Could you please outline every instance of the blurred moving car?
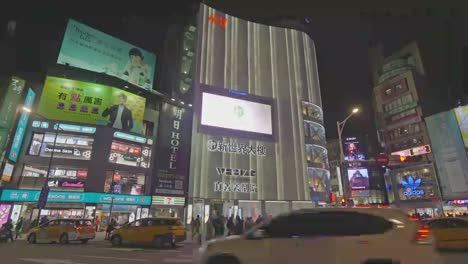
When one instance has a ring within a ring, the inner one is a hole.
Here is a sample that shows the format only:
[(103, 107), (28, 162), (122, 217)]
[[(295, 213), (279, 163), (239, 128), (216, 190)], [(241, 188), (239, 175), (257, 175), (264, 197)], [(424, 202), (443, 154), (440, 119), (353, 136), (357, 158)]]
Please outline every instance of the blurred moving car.
[(186, 233), (185, 228), (180, 220), (176, 218), (144, 218), (132, 222), (112, 231), (110, 239), (113, 246), (118, 246), (124, 243), (127, 244), (142, 244), (151, 245), (155, 247), (160, 248), (169, 243), (173, 247), (175, 247), (177, 243), (186, 239)]
[(426, 234), (427, 232), (426, 239), (422, 239), (422, 243), (435, 243), (436, 248), (440, 250), (449, 249), (468, 249), (468, 220), (463, 218), (453, 218), (439, 218), (423, 221), (422, 228), (419, 229), (421, 230), (427, 229)]
[(417, 243), (415, 238), (418, 228), (418, 224), (410, 219), (402, 212), (396, 209), (356, 208), (322, 208), (316, 209), (302, 210), (276, 217), (269, 223), (255, 227), (244, 235), (212, 240), (204, 244), (199, 250), (201, 262), (205, 264), (273, 263), (277, 264), (292, 263), (349, 263), (364, 264), (425, 263), (440, 263), (440, 256), (431, 245), (421, 245)]
[(57, 220), (53, 220), (34, 228), (32, 228), (27, 237), (27, 241), (32, 244), (38, 242), (59, 242), (62, 244), (66, 244), (70, 241), (80, 241), (83, 243), (87, 243), (90, 239), (94, 239), (96, 235), (95, 231), (95, 227), (90, 219), (58, 219)]

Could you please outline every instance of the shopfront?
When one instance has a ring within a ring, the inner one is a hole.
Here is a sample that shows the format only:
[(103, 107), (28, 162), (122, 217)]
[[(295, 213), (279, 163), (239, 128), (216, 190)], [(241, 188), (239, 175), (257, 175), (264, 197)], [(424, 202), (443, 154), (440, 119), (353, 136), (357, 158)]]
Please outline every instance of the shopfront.
[(88, 192), (77, 192), (51, 191), (49, 193), (47, 203), (45, 208), (41, 210), (37, 209), (37, 203), (39, 199), (40, 190), (34, 190), (4, 189), (0, 198), (0, 209), (2, 209), (2, 219), (10, 217), (15, 222), (22, 216), (28, 226), (33, 221), (38, 218), (39, 212), (41, 217), (46, 216), (49, 220), (61, 218), (84, 218), (95, 219), (97, 216), (100, 220), (102, 230), (107, 222), (109, 214), (121, 225), (131, 220), (142, 216), (142, 212), (148, 212), (151, 202), (151, 197), (142, 195), (130, 195), (112, 194)]
[(414, 214), (425, 215), (432, 217), (439, 217), (443, 215), (443, 207), (437, 185), (435, 170), (433, 164), (423, 164), (390, 171), (393, 183), (393, 188), (395, 199), (395, 205), (403, 210), (410, 215)]

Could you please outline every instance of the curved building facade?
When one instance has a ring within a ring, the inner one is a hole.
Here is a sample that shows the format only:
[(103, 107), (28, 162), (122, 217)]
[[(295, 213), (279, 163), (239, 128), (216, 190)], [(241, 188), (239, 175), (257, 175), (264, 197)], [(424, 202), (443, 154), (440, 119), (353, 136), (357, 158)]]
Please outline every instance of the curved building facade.
[[(313, 40), (304, 32), (250, 22), (221, 12), (202, 4), (199, 12), (198, 29), (197, 67), (191, 154), (188, 219), (198, 213), (207, 219), (212, 214), (239, 214), (244, 217), (263, 215), (273, 215), (298, 208), (313, 207), (322, 202), (328, 202), (329, 184), (329, 173), (315, 46)], [(244, 121), (232, 120), (230, 114), (224, 114), (233, 103), (237, 117), (243, 117)], [(211, 114), (222, 115), (218, 123), (206, 126)], [(227, 102), (223, 104), (218, 101), (208, 101), (214, 95)]]

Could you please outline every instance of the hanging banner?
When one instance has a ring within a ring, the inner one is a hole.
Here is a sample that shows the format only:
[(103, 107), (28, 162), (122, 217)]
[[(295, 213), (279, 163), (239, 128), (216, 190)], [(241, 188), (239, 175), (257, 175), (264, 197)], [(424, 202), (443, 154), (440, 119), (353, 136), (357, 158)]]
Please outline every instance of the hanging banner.
[(158, 138), (158, 144), (156, 147), (156, 170), (153, 188), (155, 195), (170, 196), (185, 196), (188, 183), (188, 175), (190, 156), (191, 122), (192, 112), (182, 108), (167, 103), (163, 103), (160, 114)]
[[(12, 145), (10, 149), (9, 157), (8, 157), (11, 161), (16, 162), (21, 148), (24, 136), (28, 122), (30, 114), (29, 112), (23, 111), (18, 122)], [(25, 101), (24, 106), (30, 109), (31, 109), (36, 95), (36, 93), (30, 88), (29, 87), (26, 97)]]

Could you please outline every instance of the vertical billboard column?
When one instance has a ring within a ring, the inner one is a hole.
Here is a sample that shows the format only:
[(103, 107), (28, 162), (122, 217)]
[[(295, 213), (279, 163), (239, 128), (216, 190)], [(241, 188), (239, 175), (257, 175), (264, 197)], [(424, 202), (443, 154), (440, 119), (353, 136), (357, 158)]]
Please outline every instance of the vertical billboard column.
[(11, 130), (13, 126), (16, 112), (16, 108), (19, 103), (21, 99), (22, 92), (25, 86), (25, 81), (17, 77), (13, 76), (9, 79), (9, 83), (5, 93), (1, 93), (0, 90), (0, 95), (3, 100), (0, 109), (0, 152), (1, 156), (0, 158), (0, 162), (3, 162), (4, 156), (4, 149), (8, 142), (8, 138)]
[(156, 163), (153, 184), (153, 194), (164, 196), (186, 196), (188, 184), (188, 178), (190, 155), (192, 112), (186, 109), (172, 105), (167, 103), (163, 103), (160, 114), (158, 140), (156, 151), (157, 155), (155, 155)]

